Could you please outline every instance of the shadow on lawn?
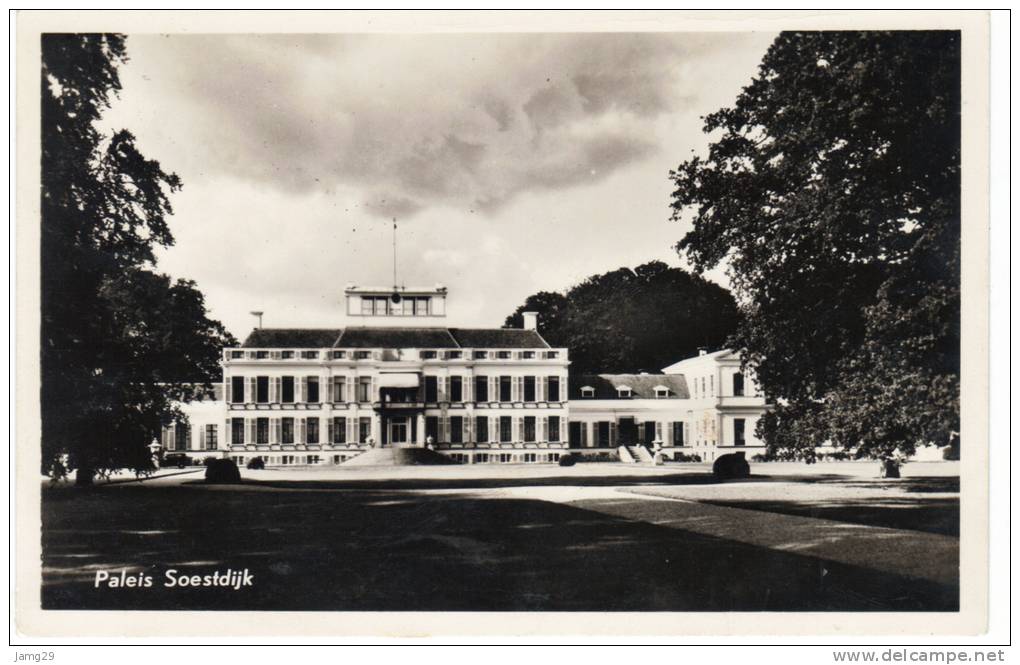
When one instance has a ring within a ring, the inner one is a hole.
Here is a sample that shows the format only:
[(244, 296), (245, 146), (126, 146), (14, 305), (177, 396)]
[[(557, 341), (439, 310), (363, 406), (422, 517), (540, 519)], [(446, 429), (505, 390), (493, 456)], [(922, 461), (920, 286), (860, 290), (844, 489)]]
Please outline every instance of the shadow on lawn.
[[(951, 610), (957, 608), (958, 585), (943, 585), (614, 516), (574, 506), (535, 500), (383, 491), (306, 493), (252, 491), (242, 487), (222, 492), (186, 485), (126, 487), (89, 493), (43, 492), (43, 607), (48, 609), (502, 611), (564, 611)], [(251, 570), (256, 584), (242, 589), (166, 589), (161, 586), (165, 569), (175, 567), (197, 574), (228, 567)], [(149, 589), (94, 589), (95, 570), (123, 568), (151, 573), (156, 583)]]

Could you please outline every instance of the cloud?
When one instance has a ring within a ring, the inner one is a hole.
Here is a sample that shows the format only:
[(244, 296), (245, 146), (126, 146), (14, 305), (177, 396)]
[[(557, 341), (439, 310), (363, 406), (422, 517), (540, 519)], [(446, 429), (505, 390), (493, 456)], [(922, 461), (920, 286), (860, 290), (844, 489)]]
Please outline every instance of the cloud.
[(203, 168), (266, 186), (300, 193), (341, 186), (372, 192), (365, 205), (382, 216), (409, 216), (434, 206), (495, 211), (525, 192), (559, 189), (600, 182), (619, 169), (656, 151), (649, 121), (691, 101), (685, 87), (684, 63), (718, 46), (703, 38), (680, 34), (418, 35), (137, 36), (128, 39), (149, 51), (142, 74), (170, 89), (166, 104), (187, 118)]

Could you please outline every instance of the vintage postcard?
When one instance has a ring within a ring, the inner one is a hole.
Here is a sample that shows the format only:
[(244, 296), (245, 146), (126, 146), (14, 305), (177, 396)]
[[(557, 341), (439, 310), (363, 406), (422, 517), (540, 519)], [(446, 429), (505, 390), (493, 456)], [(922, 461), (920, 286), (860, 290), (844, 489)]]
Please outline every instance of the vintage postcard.
[(25, 636), (301, 636), (979, 634), (987, 627), (988, 15), (982, 12), (552, 12), (221, 12), (18, 13), (16, 625)]

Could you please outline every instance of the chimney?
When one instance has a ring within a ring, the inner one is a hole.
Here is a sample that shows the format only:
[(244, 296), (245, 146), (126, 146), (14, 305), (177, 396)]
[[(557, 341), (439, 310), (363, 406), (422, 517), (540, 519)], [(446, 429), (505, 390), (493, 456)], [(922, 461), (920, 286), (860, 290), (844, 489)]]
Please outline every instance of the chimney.
[(538, 316), (538, 312), (522, 312), (523, 324), (522, 329), (527, 330), (537, 330)]
[(708, 347), (702, 346), (698, 348), (698, 354), (699, 356), (703, 356), (707, 354), (708, 352)]

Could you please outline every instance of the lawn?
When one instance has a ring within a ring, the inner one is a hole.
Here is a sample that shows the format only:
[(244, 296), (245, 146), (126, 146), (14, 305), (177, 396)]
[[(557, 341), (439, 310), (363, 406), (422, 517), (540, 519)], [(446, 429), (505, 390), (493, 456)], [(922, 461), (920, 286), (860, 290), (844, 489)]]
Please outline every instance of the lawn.
[[(776, 465), (746, 482), (715, 483), (702, 467), (684, 470), (602, 464), (564, 469), (544, 465), (477, 469), (463, 467), (248, 472), (243, 486), (206, 486), (196, 472), (139, 483), (115, 483), (84, 491), (66, 486), (43, 488), (43, 607), (51, 609), (562, 611), (954, 610), (958, 603), (958, 479), (943, 472), (875, 482), (850, 465), (832, 472), (794, 473)], [(201, 574), (228, 568), (250, 570), (254, 583), (244, 588), (165, 589), (161, 584), (167, 568)], [(156, 581), (152, 588), (94, 588), (96, 570), (150, 573)]]

